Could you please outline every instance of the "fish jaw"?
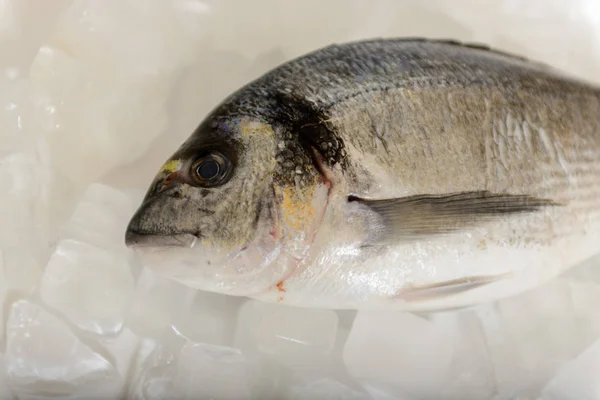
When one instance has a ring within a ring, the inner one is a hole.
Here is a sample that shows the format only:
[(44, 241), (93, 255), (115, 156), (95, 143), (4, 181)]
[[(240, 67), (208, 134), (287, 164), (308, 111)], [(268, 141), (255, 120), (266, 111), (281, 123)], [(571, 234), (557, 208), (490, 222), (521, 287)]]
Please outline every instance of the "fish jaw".
[[(225, 246), (220, 242), (198, 230), (193, 233), (174, 229), (181, 224), (173, 224), (168, 231), (152, 229), (152, 225), (140, 223), (148, 204), (143, 204), (138, 212), (132, 219), (126, 231), (125, 238), (126, 245), (131, 249), (143, 265), (165, 278), (174, 280), (193, 288), (226, 294), (244, 296), (263, 291), (273, 285), (297, 265), (296, 261), (284, 251), (280, 237), (272, 234), (275, 230), (271, 221), (265, 220), (260, 223), (253, 239), (244, 243), (235, 243), (231, 246)], [(184, 200), (174, 199), (175, 202)], [(156, 197), (153, 202), (158, 202)]]
[[(235, 296), (247, 296), (266, 291), (290, 272), (298, 263), (294, 257), (283, 250), (281, 245), (276, 243), (269, 247), (250, 245), (240, 251), (228, 253), (204, 247), (201, 240), (197, 240), (193, 246), (183, 246), (182, 242), (172, 245), (174, 238), (170, 237), (165, 241), (161, 241), (160, 245), (134, 246), (133, 251), (142, 264), (164, 278), (170, 279), (192, 288)], [(184, 240), (188, 239), (187, 235)]]

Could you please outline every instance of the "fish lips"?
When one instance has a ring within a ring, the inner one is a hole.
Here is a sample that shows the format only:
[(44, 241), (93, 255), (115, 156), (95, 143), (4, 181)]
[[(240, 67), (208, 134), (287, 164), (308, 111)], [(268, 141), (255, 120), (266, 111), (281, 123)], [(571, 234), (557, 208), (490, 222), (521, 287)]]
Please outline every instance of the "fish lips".
[(125, 235), (125, 242), (126, 246), (131, 248), (150, 247), (178, 247), (193, 248), (198, 240), (198, 237), (192, 234), (184, 233), (165, 235), (140, 232), (128, 228)]

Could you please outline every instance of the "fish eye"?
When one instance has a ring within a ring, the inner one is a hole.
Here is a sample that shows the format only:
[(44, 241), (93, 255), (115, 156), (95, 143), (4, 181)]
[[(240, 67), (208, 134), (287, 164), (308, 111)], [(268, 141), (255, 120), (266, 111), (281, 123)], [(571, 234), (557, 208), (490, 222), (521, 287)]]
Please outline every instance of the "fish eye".
[(216, 151), (211, 152), (200, 156), (192, 163), (191, 170), (191, 174), (195, 183), (204, 187), (213, 187), (224, 183), (229, 174), (230, 167), (230, 163), (224, 155)]

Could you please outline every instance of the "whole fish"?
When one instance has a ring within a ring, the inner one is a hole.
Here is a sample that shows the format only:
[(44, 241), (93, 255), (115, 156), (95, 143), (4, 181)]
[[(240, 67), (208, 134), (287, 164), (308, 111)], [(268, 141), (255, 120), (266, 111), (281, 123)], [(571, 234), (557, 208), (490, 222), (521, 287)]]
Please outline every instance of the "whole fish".
[(336, 308), (393, 308), (407, 310), (432, 310), (466, 306), (510, 296), (535, 287), (600, 252), (600, 89), (544, 65), (484, 47), (442, 40), (410, 39), (380, 39), (329, 46), (281, 65), (229, 96), (215, 108), (160, 170), (126, 232), (126, 244), (136, 249), (145, 264), (160, 274), (199, 289), (300, 306)]

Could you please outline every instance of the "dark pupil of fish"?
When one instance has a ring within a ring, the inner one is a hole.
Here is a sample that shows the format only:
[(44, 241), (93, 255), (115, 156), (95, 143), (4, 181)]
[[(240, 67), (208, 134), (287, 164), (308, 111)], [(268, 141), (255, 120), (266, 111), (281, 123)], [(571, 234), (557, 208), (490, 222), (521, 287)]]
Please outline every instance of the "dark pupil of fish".
[(218, 176), (220, 171), (220, 167), (216, 160), (208, 160), (198, 165), (197, 172), (200, 177), (205, 180), (210, 180)]

